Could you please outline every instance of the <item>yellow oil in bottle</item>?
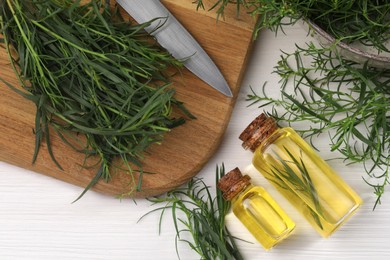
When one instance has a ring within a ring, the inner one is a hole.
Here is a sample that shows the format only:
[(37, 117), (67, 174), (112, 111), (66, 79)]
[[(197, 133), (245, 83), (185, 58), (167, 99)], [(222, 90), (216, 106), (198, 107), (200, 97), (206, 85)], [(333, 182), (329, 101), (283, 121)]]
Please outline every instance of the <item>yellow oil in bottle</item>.
[(295, 227), (295, 224), (282, 209), (262, 187), (252, 185), (249, 181), (250, 179), (248, 175), (243, 176), (237, 167), (226, 175), (219, 181), (218, 186), (223, 192), (225, 199), (231, 201), (232, 205), (232, 210), (235, 215), (243, 224), (248, 230), (266, 250), (271, 248), (284, 239), (288, 237)]
[(243, 224), (262, 245), (267, 250), (273, 247), (278, 243), (287, 237), (288, 237), (295, 227), (295, 224), (265, 190), (261, 187), (250, 185), (237, 197), (232, 200), (232, 210), (237, 217)]
[(302, 214), (309, 222), (323, 237), (327, 237), (333, 233), (339, 227), (357, 210), (362, 203), (361, 199), (306, 142), (291, 128), (279, 128), (273, 126), (267, 127), (266, 135), (250, 149), (254, 150), (253, 164)]

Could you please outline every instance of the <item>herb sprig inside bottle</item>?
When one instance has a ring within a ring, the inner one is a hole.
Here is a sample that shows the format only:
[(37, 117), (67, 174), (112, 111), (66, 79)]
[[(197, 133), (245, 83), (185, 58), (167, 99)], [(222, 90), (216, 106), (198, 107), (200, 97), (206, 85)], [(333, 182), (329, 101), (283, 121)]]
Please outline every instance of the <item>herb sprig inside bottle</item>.
[(362, 203), (361, 199), (347, 183), (309, 146), (293, 129), (288, 127), (280, 128), (277, 124), (274, 118), (270, 117), (263, 113), (250, 123), (241, 134), (239, 138), (243, 141), (243, 147), (254, 152), (252, 163), (275, 187), (287, 199), (291, 202), (294, 206), (323, 237), (328, 237), (332, 234), (350, 217), (355, 213)]
[[(108, 1), (92, 0), (83, 5), (79, 1), (67, 0), (48, 1), (36, 0), (27, 1), (17, 0), (1, 1), (1, 28), (11, 63), (24, 90), (8, 85), (20, 94), (35, 103), (37, 108), (35, 129), (36, 145), (33, 161), (37, 158), (41, 142), (45, 140), (52, 159), (58, 164), (51, 148), (50, 135), (53, 130), (67, 143), (87, 156), (99, 156), (100, 166), (95, 176), (79, 198), (100, 179), (110, 181), (114, 158), (120, 158), (121, 163), (116, 167), (124, 167), (129, 174), (139, 171), (138, 183), (133, 183), (133, 189), (141, 190), (142, 184), (142, 167), (141, 160), (144, 152), (151, 144), (160, 142), (164, 133), (174, 126), (183, 123), (183, 118), (175, 119), (171, 116), (173, 105), (183, 106), (174, 97), (175, 90), (170, 87), (167, 68), (174, 66), (178, 67), (182, 64), (159, 46), (142, 29), (150, 23), (137, 25), (124, 21), (117, 8), (113, 10)], [(17, 57), (10, 55), (14, 49), (17, 53)], [(80, 138), (79, 134), (86, 138)]]

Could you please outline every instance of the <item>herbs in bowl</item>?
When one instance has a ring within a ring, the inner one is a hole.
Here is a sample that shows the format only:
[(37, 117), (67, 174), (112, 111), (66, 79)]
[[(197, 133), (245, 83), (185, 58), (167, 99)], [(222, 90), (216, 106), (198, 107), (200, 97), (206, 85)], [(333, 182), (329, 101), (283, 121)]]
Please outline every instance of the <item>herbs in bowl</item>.
[(330, 1), (326, 7), (325, 1), (314, 1), (313, 10), (308, 10), (304, 18), (306, 26), (318, 37), (321, 43), (327, 46), (334, 46), (341, 55), (348, 59), (353, 60), (359, 63), (367, 63), (371, 66), (382, 68), (388, 68), (390, 64), (390, 4), (386, 1)]
[[(346, 57), (362, 63), (367, 61), (373, 65), (381, 67), (389, 66), (390, 62), (390, 5), (389, 1), (374, 0), (370, 1), (362, 0), (286, 0), (256, 0), (252, 1), (238, 0), (232, 1), (214, 0), (213, 8), (217, 9), (219, 14), (222, 15), (226, 6), (232, 4), (237, 5), (237, 10), (242, 9), (246, 9), (254, 16), (258, 17), (256, 32), (264, 28), (268, 28), (276, 32), (283, 29), (284, 26), (291, 25), (304, 20), (305, 28), (309, 28), (318, 35), (325, 44), (336, 46)], [(197, 8), (204, 7), (202, 0), (196, 0)]]

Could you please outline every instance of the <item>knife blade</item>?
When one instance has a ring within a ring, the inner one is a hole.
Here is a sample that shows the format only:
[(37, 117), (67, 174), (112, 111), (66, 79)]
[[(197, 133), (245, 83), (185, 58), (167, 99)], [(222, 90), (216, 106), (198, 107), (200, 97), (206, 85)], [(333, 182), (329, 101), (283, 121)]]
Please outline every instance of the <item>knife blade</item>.
[(174, 58), (184, 61), (184, 66), (195, 75), (212, 87), (227, 96), (232, 98), (232, 93), (228, 84), (219, 69), (201, 46), (184, 27), (159, 0), (117, 0), (117, 3), (122, 6), (125, 11), (135, 20), (139, 23), (143, 23), (151, 21), (156, 18), (162, 18), (163, 20), (158, 19), (152, 22), (153, 23), (144, 29), (156, 38), (159, 44), (168, 51)]

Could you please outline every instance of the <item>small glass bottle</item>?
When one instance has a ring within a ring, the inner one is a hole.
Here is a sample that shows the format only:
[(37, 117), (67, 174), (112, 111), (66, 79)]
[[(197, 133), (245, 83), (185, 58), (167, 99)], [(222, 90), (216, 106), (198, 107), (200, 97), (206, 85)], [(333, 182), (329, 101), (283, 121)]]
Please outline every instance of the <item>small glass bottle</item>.
[(220, 179), (218, 187), (223, 193), (224, 199), (232, 202), (232, 210), (235, 215), (244, 225), (264, 248), (268, 250), (279, 242), (288, 237), (295, 227), (295, 224), (266, 191), (261, 187), (252, 185), (250, 182), (250, 178), (247, 174), (243, 176), (238, 168), (235, 168)]
[(243, 147), (254, 151), (253, 165), (285, 196), (320, 234), (324, 237), (328, 237), (348, 219), (359, 207), (362, 203), (361, 199), (303, 139), (290, 127), (282, 128), (278, 127), (275, 120), (271, 117), (261, 114), (244, 130), (240, 137), (243, 142)]

